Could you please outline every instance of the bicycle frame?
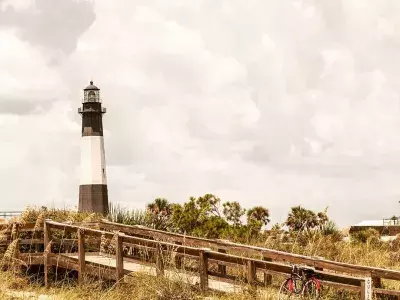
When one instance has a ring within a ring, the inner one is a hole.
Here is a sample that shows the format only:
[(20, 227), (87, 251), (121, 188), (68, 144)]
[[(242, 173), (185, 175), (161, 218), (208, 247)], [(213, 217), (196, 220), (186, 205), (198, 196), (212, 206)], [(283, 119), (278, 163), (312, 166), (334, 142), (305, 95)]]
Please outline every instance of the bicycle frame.
[[(299, 271), (297, 267), (293, 265), (292, 270), (290, 277), (289, 288), (290, 292), (292, 292), (296, 294), (298, 294), (302, 293), (303, 288), (304, 284), (303, 278), (299, 273)], [(296, 288), (296, 281), (300, 281), (301, 283), (301, 285), (299, 289)]]
[[(312, 293), (309, 295), (315, 294), (316, 298), (314, 299), (319, 299), (320, 295), (321, 284), (317, 276), (312, 268), (304, 268), (293, 265), (291, 272), (290, 277), (285, 280), (282, 284), (279, 294), (280, 296), (287, 293), (291, 294), (300, 295), (304, 296), (304, 293)], [(311, 290), (308, 288), (314, 286), (316, 290)]]
[[(292, 293), (299, 294), (304, 292), (304, 288), (307, 282), (311, 280), (315, 282), (317, 290), (318, 289), (319, 290), (321, 286), (320, 282), (315, 273), (308, 274), (308, 269), (305, 269), (299, 268), (294, 265), (292, 267), (292, 271), (290, 276), (289, 289)], [(296, 289), (296, 285), (295, 282), (300, 280), (301, 284), (301, 285), (300, 289)]]

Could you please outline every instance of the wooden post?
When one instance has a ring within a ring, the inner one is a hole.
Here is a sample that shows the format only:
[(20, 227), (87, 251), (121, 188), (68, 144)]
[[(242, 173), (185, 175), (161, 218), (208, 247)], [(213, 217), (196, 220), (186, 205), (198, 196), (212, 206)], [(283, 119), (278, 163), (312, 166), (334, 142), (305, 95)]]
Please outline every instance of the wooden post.
[(19, 223), (15, 223), (14, 226), (15, 226), (15, 230), (12, 234), (12, 240), (16, 240), (18, 238), (19, 234), (19, 229), (20, 225)]
[[(177, 269), (181, 269), (182, 267), (182, 257), (178, 256), (176, 256), (175, 259), (175, 266)], [(183, 245), (182, 244), (181, 242), (175, 242), (175, 244), (179, 245)]]
[[(226, 275), (226, 265), (224, 265), (218, 264), (218, 270), (221, 275)], [(224, 249), (218, 249), (218, 252), (222, 253), (226, 253), (228, 252)]]
[(133, 247), (132, 249), (132, 253), (133, 257), (138, 258), (136, 259), (141, 259), (140, 253), (138, 248), (137, 247)]
[(199, 269), (200, 283), (200, 287), (201, 291), (206, 291), (208, 288), (208, 259), (206, 249), (200, 249), (199, 254)]
[(256, 279), (256, 269), (255, 265), (253, 261), (249, 260), (247, 263), (247, 281), (250, 285), (254, 284), (254, 283)]
[[(272, 283), (272, 275), (270, 274), (264, 273), (264, 285), (267, 286), (271, 285)], [(272, 262), (272, 259), (265, 257), (262, 259), (265, 261)]]
[[(19, 258), (20, 248), (19, 232), (20, 224), (16, 223), (15, 224), (15, 229), (13, 233), (12, 240), (15, 241), (15, 248), (13, 253), (12, 254), (14, 259), (18, 259)], [(11, 263), (11, 268), (13, 272), (17, 272), (21, 269), (21, 265), (17, 264)]]
[(365, 287), (365, 281), (361, 281), (361, 298), (359, 299), (363, 300), (366, 300)]
[(12, 240), (17, 240), (16, 245), (16, 247), (14, 253), (14, 257), (17, 258), (18, 258), (20, 248), (20, 244), (18, 239), (19, 237), (20, 224), (18, 223), (16, 223), (15, 226), (15, 230), (14, 234), (12, 238), (14, 239)]
[(158, 244), (156, 246), (156, 270), (157, 276), (163, 276), (164, 274), (164, 262), (162, 245)]
[[(34, 249), (35, 253), (39, 253), (40, 251), (40, 244), (38, 243), (36, 243), (34, 247), (35, 247)], [(40, 237), (40, 234), (39, 234), (35, 232), (33, 235), (33, 238), (36, 238)]]
[(17, 240), (16, 245), (16, 247), (14, 253), (14, 258), (19, 259), (20, 255), (20, 240)]
[(85, 270), (85, 248), (84, 244), (85, 242), (85, 237), (84, 233), (82, 229), (78, 229), (78, 283), (81, 284), (83, 283), (84, 274)]
[(382, 282), (380, 277), (372, 277), (373, 287), (378, 288), (382, 288)]
[(48, 274), (51, 267), (51, 253), (50, 234), (50, 229), (48, 224), (46, 222), (51, 220), (45, 220), (44, 223), (44, 230), (43, 228), (44, 236), (44, 275), (45, 287), (48, 288), (49, 286), (49, 274)]
[(123, 238), (119, 233), (117, 237), (116, 254), (116, 280), (119, 281), (122, 279), (123, 279), (124, 274), (123, 269), (124, 271), (123, 260)]
[(361, 300), (372, 300), (372, 278), (370, 277), (366, 277), (365, 279), (361, 281)]

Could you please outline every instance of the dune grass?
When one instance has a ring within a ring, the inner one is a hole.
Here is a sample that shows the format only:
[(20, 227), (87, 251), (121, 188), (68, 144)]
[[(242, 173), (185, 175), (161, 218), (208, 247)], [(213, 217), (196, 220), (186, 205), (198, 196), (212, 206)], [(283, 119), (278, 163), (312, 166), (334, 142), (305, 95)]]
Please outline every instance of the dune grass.
[[(178, 282), (142, 273), (133, 274), (127, 281), (119, 285), (108, 285), (97, 280), (87, 280), (84, 285), (79, 286), (69, 280), (59, 281), (49, 289), (45, 289), (39, 281), (26, 274), (7, 271), (1, 271), (0, 276), (0, 299), (30, 299), (28, 298), (21, 298), (14, 292), (19, 291), (33, 292), (36, 296), (41, 294), (47, 295), (53, 299), (95, 299), (114, 300), (125, 299), (142, 300), (153, 299), (157, 300), (210, 299), (230, 300), (259, 299), (276, 299), (280, 283), (284, 279), (279, 277), (274, 278), (272, 286), (266, 289), (254, 289), (245, 285), (240, 292), (232, 294), (201, 293), (197, 288), (184, 282)], [(317, 256), (332, 260), (349, 263), (394, 269), (400, 270), (400, 238), (391, 242), (382, 242), (373, 235), (364, 242), (355, 241), (351, 242), (343, 241), (334, 235), (317, 231), (282, 236), (282, 233), (273, 233), (263, 234), (253, 240), (252, 244), (273, 249), (311, 256)], [(95, 222), (101, 220), (104, 216), (93, 214), (79, 213), (74, 211), (39, 208), (27, 208), (19, 218), (14, 218), (8, 221), (11, 228), (16, 221), (23, 223), (35, 223), (35, 227), (40, 228), (43, 224), (44, 219), (51, 219), (62, 222)], [(130, 212), (115, 206), (108, 216), (108, 220), (131, 224), (142, 224), (146, 218), (138, 211)], [(337, 290), (324, 288), (323, 299), (359, 299), (359, 295), (345, 291), (338, 294)], [(400, 282), (383, 280), (384, 287), (400, 290)], [(13, 244), (10, 244), (2, 259), (12, 259), (14, 250)]]

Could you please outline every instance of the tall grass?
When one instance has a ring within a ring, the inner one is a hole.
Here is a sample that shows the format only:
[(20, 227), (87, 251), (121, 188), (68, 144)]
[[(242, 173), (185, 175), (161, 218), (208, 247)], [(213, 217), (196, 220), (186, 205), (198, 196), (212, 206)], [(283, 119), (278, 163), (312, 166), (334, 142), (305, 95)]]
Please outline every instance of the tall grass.
[[(256, 245), (278, 250), (311, 256), (317, 256), (332, 260), (349, 263), (387, 268), (400, 270), (400, 238), (391, 242), (382, 242), (373, 234), (354, 239), (350, 242), (343, 241), (340, 232), (334, 223), (329, 223), (317, 230), (305, 230), (294, 233), (284, 233), (278, 229), (269, 233), (261, 234), (251, 242)], [(98, 282), (90, 282), (80, 287), (75, 287), (64, 283), (60, 289), (55, 287), (45, 292), (39, 284), (27, 284), (21, 286), (26, 290), (33, 290), (38, 293), (46, 292), (53, 295), (57, 295), (57, 299), (135, 299), (141, 300), (154, 299), (161, 300), (178, 299), (201, 299), (207, 296), (211, 299), (226, 300), (263, 299), (276, 299), (280, 278), (274, 280), (274, 285), (266, 290), (255, 291), (245, 288), (240, 293), (227, 295), (213, 294), (203, 294), (194, 287), (183, 282), (176, 282), (163, 278), (159, 278), (143, 274), (134, 274), (133, 279), (123, 285), (112, 288), (102, 285)], [(18, 219), (10, 220), (11, 229), (16, 221), (24, 223), (35, 223), (35, 228), (42, 228), (44, 219), (48, 218), (62, 222), (91, 222), (101, 220), (103, 216), (94, 214), (80, 213), (73, 211), (28, 207)], [(138, 225), (151, 226), (145, 211), (138, 210), (131, 210), (111, 203), (107, 220), (130, 225)], [(0, 299), (7, 299), (8, 295), (1, 295), (3, 288), (13, 289), (14, 280), (17, 283), (28, 279), (26, 277), (11, 275), (6, 272), (0, 272)], [(323, 299), (358, 299), (357, 295), (349, 293), (343, 293), (338, 296), (337, 291), (325, 290)], [(113, 252), (113, 240), (108, 241), (103, 238), (102, 242), (103, 252)], [(383, 280), (384, 286), (393, 289), (400, 289), (400, 282)], [(14, 247), (11, 243), (3, 260), (10, 260), (14, 255)]]
[(100, 214), (85, 212), (81, 212), (65, 209), (60, 209), (43, 207), (27, 206), (21, 215), (12, 217), (8, 221), (9, 224), (12, 224), (16, 222), (23, 224), (28, 223), (35, 223), (35, 228), (39, 228), (43, 226), (44, 219), (51, 219), (55, 221), (62, 222), (95, 222), (100, 220), (104, 217)]
[(141, 225), (145, 226), (149, 225), (148, 222), (148, 218), (145, 212), (141, 210), (131, 210), (127, 208), (122, 207), (118, 204), (109, 203), (109, 212), (107, 218), (109, 220), (113, 222), (119, 223), (127, 225)]

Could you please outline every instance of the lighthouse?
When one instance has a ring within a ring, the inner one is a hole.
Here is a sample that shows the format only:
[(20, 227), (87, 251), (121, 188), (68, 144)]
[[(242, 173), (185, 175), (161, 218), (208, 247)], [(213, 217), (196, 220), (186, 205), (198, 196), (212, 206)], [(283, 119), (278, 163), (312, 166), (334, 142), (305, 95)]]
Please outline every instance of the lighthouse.
[(106, 171), (105, 151), (104, 144), (102, 118), (104, 113), (106, 113), (106, 109), (102, 106), (100, 96), (100, 89), (93, 84), (93, 81), (90, 81), (90, 85), (84, 89), (84, 98), (82, 103), (82, 107), (78, 108), (78, 112), (82, 117), (81, 159), (81, 169), (79, 193), (79, 211), (92, 212), (106, 214), (108, 211), (108, 193)]

